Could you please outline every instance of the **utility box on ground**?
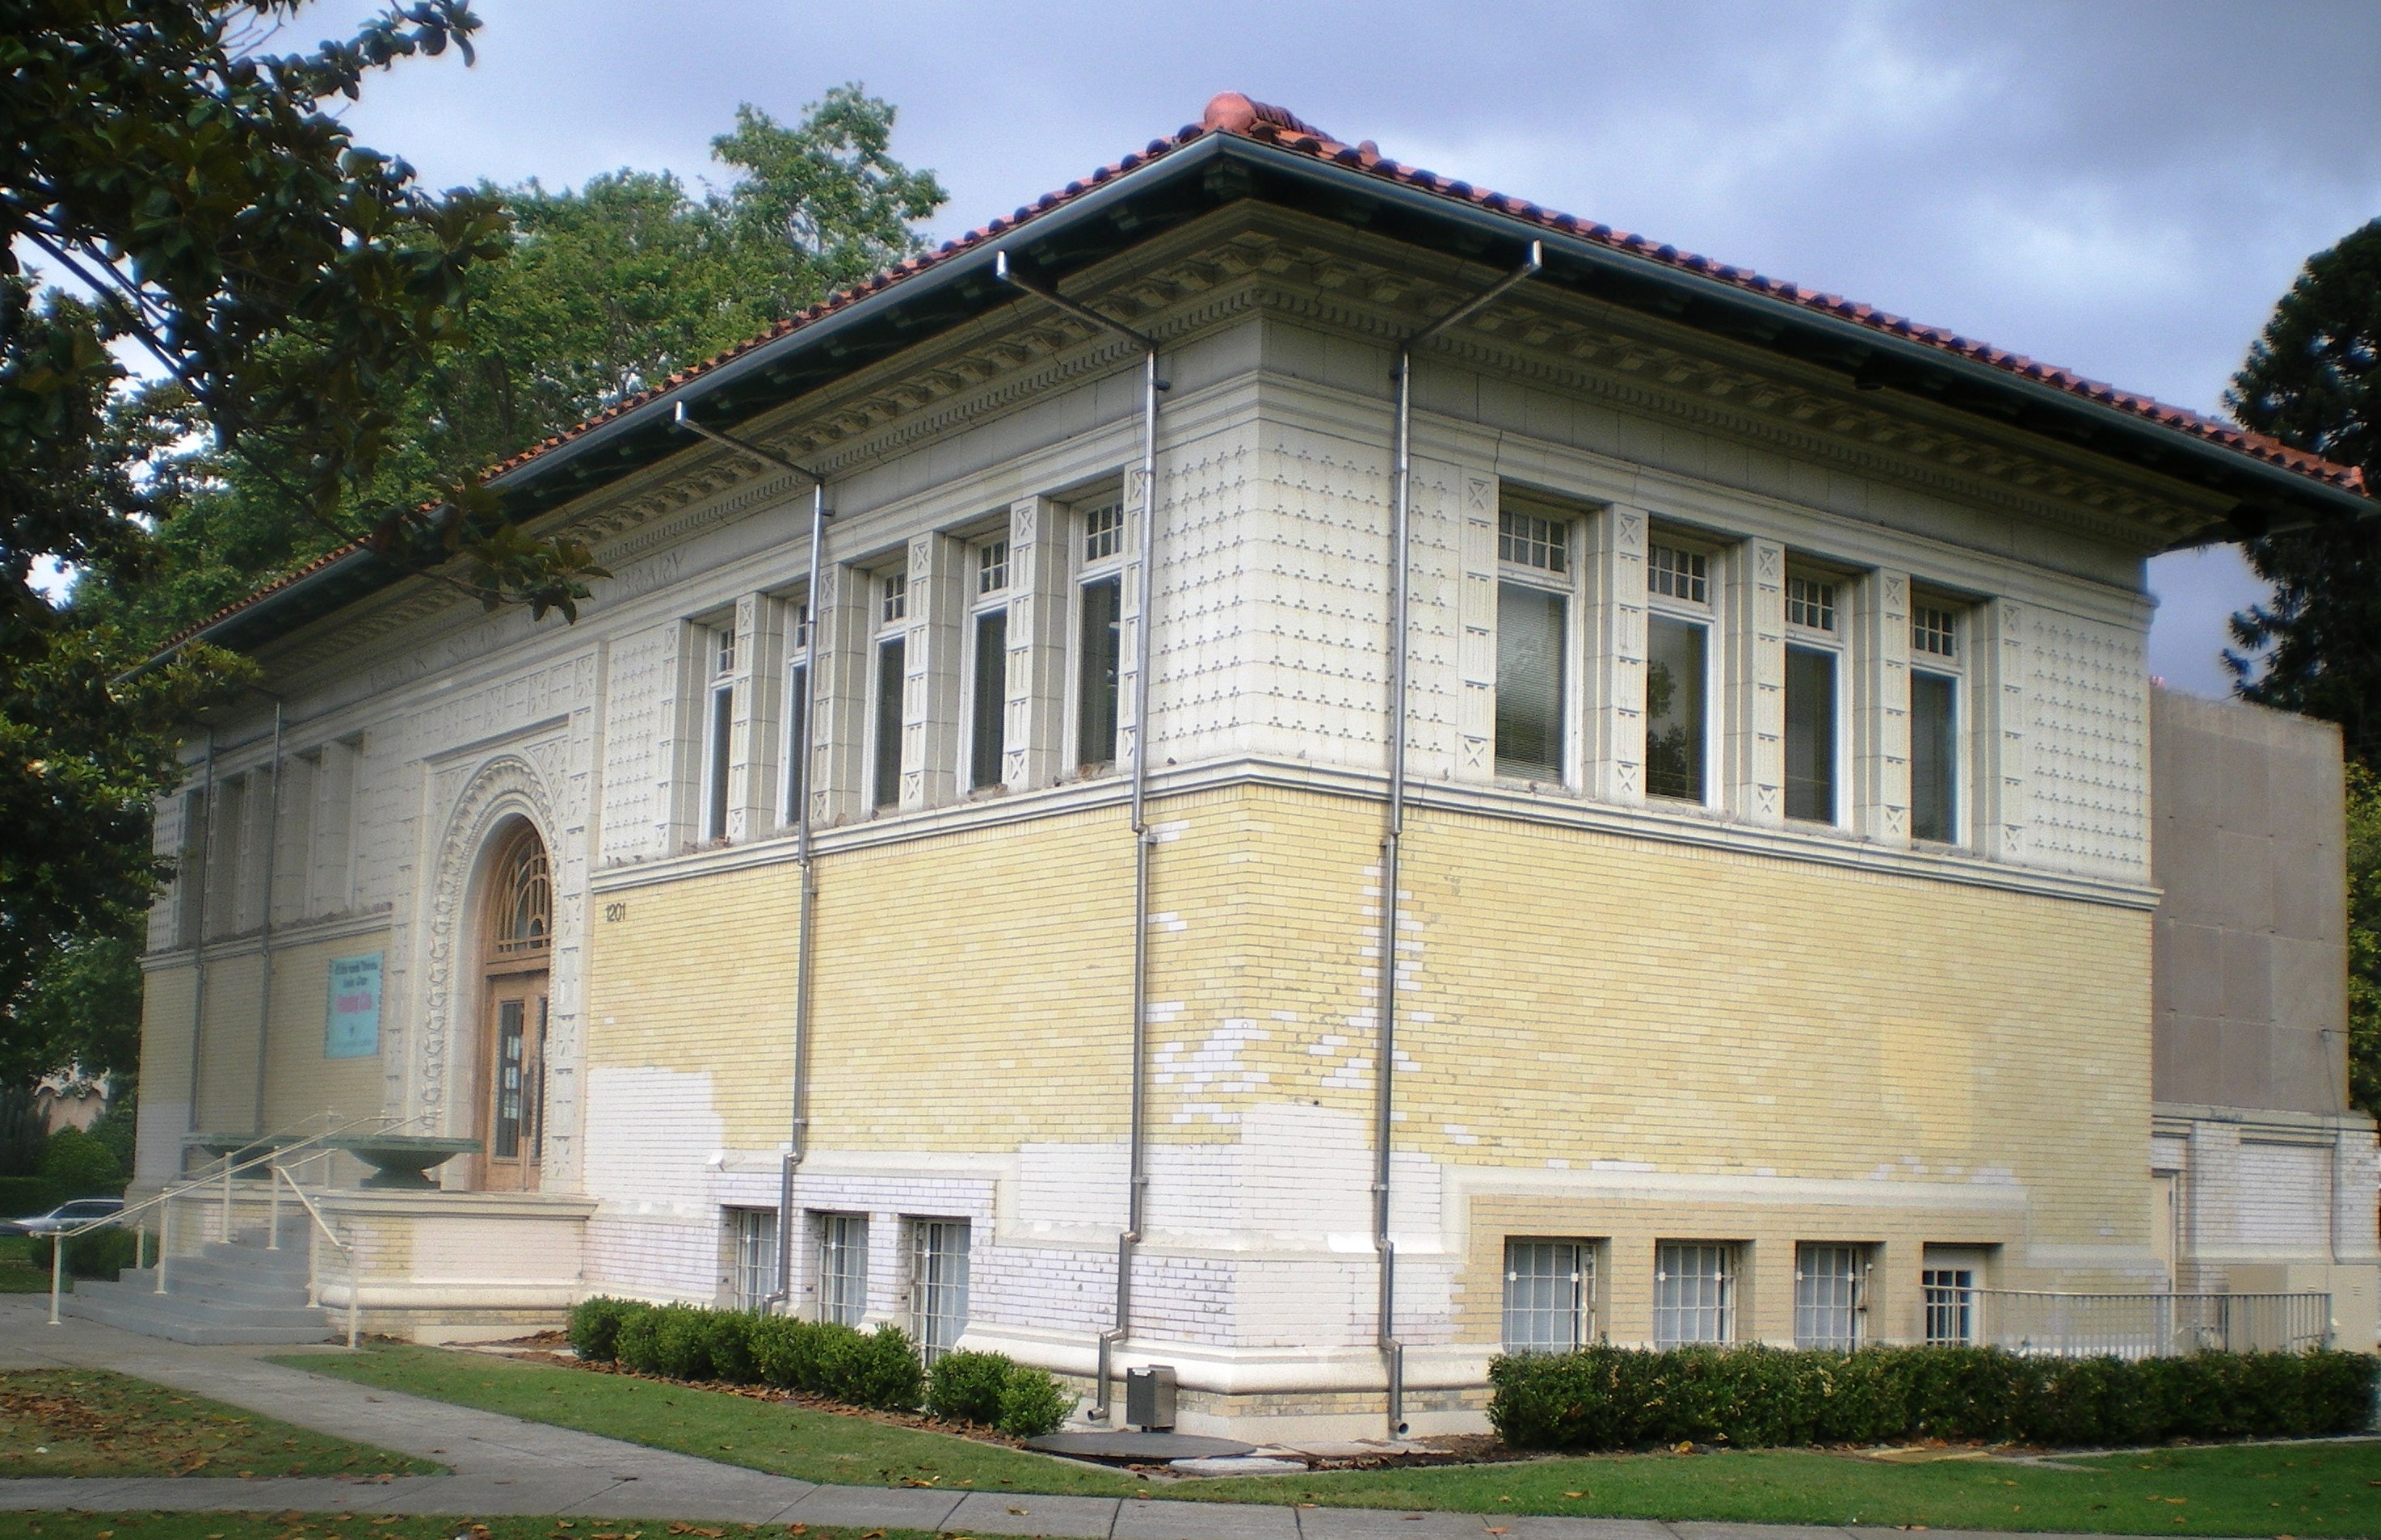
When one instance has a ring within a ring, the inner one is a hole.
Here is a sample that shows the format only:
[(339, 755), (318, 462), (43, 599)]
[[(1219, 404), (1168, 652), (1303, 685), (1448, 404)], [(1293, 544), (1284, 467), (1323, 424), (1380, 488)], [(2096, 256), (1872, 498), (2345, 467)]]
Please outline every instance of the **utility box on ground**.
[(1126, 1377), (1126, 1420), (1129, 1425), (1147, 1431), (1171, 1431), (1176, 1424), (1177, 1375), (1173, 1365), (1155, 1364), (1145, 1367), (1127, 1369)]

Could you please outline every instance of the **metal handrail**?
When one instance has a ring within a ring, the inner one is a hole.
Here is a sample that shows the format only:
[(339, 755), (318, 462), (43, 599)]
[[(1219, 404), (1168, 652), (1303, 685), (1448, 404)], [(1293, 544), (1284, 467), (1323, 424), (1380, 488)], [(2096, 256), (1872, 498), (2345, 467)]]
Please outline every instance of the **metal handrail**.
[[(392, 1114), (376, 1113), (360, 1116), (234, 1164), (231, 1153), (221, 1157), (226, 1163), (222, 1170), (165, 1186), (157, 1194), (132, 1206), (71, 1228), (63, 1228), (53, 1235), (53, 1273), (48, 1326), (60, 1326), (65, 1242), (101, 1228), (123, 1227), (125, 1220), (156, 1207), (160, 1212), (154, 1294), (165, 1294), (172, 1200), (222, 1180), (225, 1241), (229, 1241), (233, 1175), (263, 1164), (278, 1171), (280, 1160), (290, 1152), (338, 1136), (366, 1123), (381, 1122), (385, 1131), (429, 1119), (429, 1113), (397, 1120)], [(260, 1143), (296, 1131), (297, 1124), (256, 1138)], [(277, 1249), (277, 1206), (275, 1230), (269, 1249)], [(136, 1239), (136, 1268), (140, 1264), (141, 1239)], [(136, 1228), (136, 1236), (145, 1238), (146, 1225)], [(277, 1205), (278, 1184), (271, 1190)]]
[[(351, 1351), (359, 1346), (359, 1305), (360, 1290), (360, 1260), (354, 1248), (333, 1229), (311, 1199), (286, 1168), (276, 1164), (272, 1167), (276, 1199), (280, 1183), (285, 1181), (324, 1238), (340, 1250), (348, 1264), (348, 1282), (347, 1307), (347, 1345)], [(310, 1266), (309, 1290), (315, 1307), (320, 1308), (319, 1288)], [(276, 1223), (271, 1238), (277, 1250), (277, 1205)]]

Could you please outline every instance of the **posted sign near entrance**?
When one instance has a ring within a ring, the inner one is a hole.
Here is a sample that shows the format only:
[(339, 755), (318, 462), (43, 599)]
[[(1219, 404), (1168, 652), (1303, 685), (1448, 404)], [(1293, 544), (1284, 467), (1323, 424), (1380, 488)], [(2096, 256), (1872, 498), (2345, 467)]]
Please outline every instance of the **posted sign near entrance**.
[(383, 953), (333, 959), (330, 963), (324, 1057), (334, 1058), (370, 1057), (378, 1054), (383, 962)]

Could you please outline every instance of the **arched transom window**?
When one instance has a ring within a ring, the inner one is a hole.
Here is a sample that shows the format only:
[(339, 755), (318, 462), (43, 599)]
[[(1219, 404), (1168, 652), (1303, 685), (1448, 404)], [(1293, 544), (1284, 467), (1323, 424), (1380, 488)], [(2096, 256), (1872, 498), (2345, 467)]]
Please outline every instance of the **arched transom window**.
[(546, 950), (551, 944), (552, 903), (548, 857), (535, 828), (524, 823), (507, 839), (497, 857), (491, 897), (491, 952), (499, 958)]

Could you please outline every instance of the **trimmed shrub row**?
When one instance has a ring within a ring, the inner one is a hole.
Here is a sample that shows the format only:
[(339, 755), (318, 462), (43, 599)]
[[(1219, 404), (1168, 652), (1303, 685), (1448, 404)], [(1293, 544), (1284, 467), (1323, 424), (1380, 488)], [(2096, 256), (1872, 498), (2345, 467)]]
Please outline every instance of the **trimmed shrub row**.
[(1035, 1436), (1057, 1428), (1071, 1409), (1072, 1399), (1049, 1375), (993, 1353), (954, 1352), (939, 1358), (931, 1375), (922, 1370), (917, 1348), (907, 1333), (887, 1323), (866, 1334), (849, 1326), (749, 1313), (596, 1297), (573, 1307), (568, 1330), (574, 1351), (584, 1362), (615, 1362), (633, 1371), (680, 1379), (756, 1383), (823, 1396), (855, 1406), (899, 1412), (924, 1408), (938, 1418), (981, 1424), (1017, 1436)]
[[(138, 1235), (132, 1228), (112, 1227), (92, 1230), (67, 1241), (66, 1273), (74, 1278), (114, 1279), (121, 1270), (134, 1266)], [(30, 1263), (44, 1275), (53, 1267), (53, 1253), (57, 1242), (52, 1237), (34, 1237), (30, 1249)]]
[(1504, 1441), (1517, 1448), (1583, 1451), (1628, 1448), (1694, 1441), (1740, 1447), (1874, 1443), (1919, 1438), (2075, 1447), (2143, 1445), (2178, 1437), (2302, 1436), (2363, 1431), (2374, 1421), (2376, 1358), (2360, 1353), (2208, 1353), (2140, 1360), (2021, 1356), (1989, 1347), (1891, 1347), (1848, 1353), (1748, 1347), (1648, 1351), (1599, 1345), (1570, 1353), (1507, 1355), (1492, 1361), (1490, 1422)]

